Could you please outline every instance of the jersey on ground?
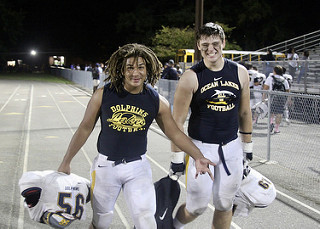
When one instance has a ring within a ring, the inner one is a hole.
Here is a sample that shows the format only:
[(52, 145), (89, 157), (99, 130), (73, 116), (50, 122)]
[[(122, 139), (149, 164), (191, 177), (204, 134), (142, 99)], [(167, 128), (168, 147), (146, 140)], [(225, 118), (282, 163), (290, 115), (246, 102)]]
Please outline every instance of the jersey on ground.
[(266, 207), (271, 204), (276, 197), (276, 190), (274, 184), (267, 178), (257, 171), (251, 168), (250, 173), (244, 178), (242, 182), (239, 190), (236, 194), (235, 198), (234, 205), (237, 205), (236, 209), (233, 216), (247, 216), (255, 208), (262, 208)]
[(19, 184), (21, 193), (28, 189), (35, 187), (41, 188), (41, 194), (38, 202), (35, 206), (30, 208), (26, 205), (31, 219), (40, 222), (42, 216), (46, 211), (53, 212), (64, 212), (72, 215), (78, 219), (84, 220), (86, 215), (86, 204), (89, 194), (90, 181), (89, 180), (72, 173), (69, 175), (55, 171), (49, 170), (44, 171), (30, 171), (23, 174), (19, 181)]

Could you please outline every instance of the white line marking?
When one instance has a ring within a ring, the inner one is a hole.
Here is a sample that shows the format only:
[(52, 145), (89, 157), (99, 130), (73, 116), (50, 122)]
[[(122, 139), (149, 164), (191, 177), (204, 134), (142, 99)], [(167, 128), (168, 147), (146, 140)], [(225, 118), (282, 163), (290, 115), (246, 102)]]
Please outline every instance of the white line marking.
[(130, 225), (129, 224), (124, 215), (123, 215), (121, 210), (117, 204), (115, 204), (115, 207), (116, 211), (118, 214), (126, 229), (131, 229)]
[(81, 101), (80, 101), (75, 97), (68, 91), (65, 89), (60, 85), (58, 86), (63, 90), (76, 101), (82, 106), (85, 108), (86, 108), (86, 105), (82, 104)]
[[(301, 205), (306, 208), (320, 215), (320, 211), (306, 204), (305, 204), (302, 202), (278, 190), (276, 190), (276, 192), (284, 197), (285, 197), (294, 202)], [(272, 161), (261, 160), (261, 163), (268, 164), (268, 163), (272, 164), (276, 164), (276, 162)], [(263, 159), (261, 157), (257, 156), (255, 157)]]
[[(23, 166), (23, 171), (21, 172), (25, 173), (27, 171), (28, 161), (29, 152), (30, 138), (31, 120), (32, 114), (33, 96), (33, 84), (31, 87), (30, 98), (29, 107), (28, 118), (26, 134), (26, 138), (25, 145), (24, 149), (25, 149), (24, 159)], [(18, 229), (23, 229), (24, 227), (24, 199), (21, 195), (20, 197), (19, 212), (18, 225)]]
[(294, 202), (296, 202), (296, 203), (301, 205), (310, 210), (320, 215), (320, 211), (317, 210), (303, 203), (298, 200), (297, 200), (282, 192), (277, 190), (277, 194), (278, 193), (283, 196), (289, 199)]
[[(55, 99), (49, 90), (48, 91), (48, 92), (56, 106), (60, 113), (67, 125), (72, 134), (76, 133), (72, 130), (72, 128), (70, 124), (67, 120), (65, 116), (59, 106)], [(92, 163), (86, 151), (82, 148), (81, 147), (81, 151), (82, 151), (90, 166), (92, 165)]]
[(16, 92), (20, 87), (20, 84), (13, 92), (2, 107), (1, 106), (0, 112), (2, 112), (2, 111), (10, 101), (15, 94)]

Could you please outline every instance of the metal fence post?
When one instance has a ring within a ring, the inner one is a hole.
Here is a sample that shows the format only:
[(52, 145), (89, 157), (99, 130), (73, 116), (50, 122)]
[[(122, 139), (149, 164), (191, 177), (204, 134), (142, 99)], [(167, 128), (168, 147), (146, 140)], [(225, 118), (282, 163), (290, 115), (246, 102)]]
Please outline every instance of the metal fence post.
[(267, 161), (270, 161), (271, 155), (270, 156), (271, 152), (271, 135), (270, 131), (271, 115), (271, 95), (269, 91), (267, 92), (268, 96), (267, 95), (268, 99), (268, 120), (267, 127), (268, 125), (267, 132), (268, 130), (267, 137)]

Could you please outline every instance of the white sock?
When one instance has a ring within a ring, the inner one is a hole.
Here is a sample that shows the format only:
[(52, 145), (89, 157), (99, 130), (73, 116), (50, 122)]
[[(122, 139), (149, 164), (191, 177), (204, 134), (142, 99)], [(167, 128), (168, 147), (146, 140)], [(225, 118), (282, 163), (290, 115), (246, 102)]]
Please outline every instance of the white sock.
[(175, 229), (183, 229), (185, 224), (183, 224), (175, 217), (173, 220), (173, 225)]

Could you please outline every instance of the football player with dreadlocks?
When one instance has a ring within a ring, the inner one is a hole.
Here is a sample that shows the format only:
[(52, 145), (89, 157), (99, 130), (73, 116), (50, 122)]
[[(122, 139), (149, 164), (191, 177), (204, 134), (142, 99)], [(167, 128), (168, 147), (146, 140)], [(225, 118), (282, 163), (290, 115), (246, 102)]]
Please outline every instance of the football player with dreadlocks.
[(112, 221), (114, 206), (120, 191), (123, 190), (125, 198), (136, 228), (153, 229), (157, 227), (154, 215), (156, 211), (156, 200), (150, 165), (145, 155), (147, 148), (147, 132), (154, 119), (165, 134), (178, 146), (192, 157), (195, 161), (196, 175), (207, 173), (211, 176), (209, 165), (215, 165), (203, 156), (201, 152), (177, 126), (171, 114), (169, 103), (152, 88), (159, 79), (162, 65), (152, 50), (142, 44), (126, 44), (113, 53), (107, 64), (106, 70), (109, 74), (106, 85), (95, 92), (89, 102), (83, 119), (78, 129), (75, 133), (70, 143), (65, 156), (58, 171), (70, 174), (70, 162), (84, 144), (94, 128), (99, 117), (101, 122), (101, 129), (98, 139), (97, 146), (99, 154), (95, 159), (91, 168), (91, 197), (93, 212), (92, 228), (108, 228)]

